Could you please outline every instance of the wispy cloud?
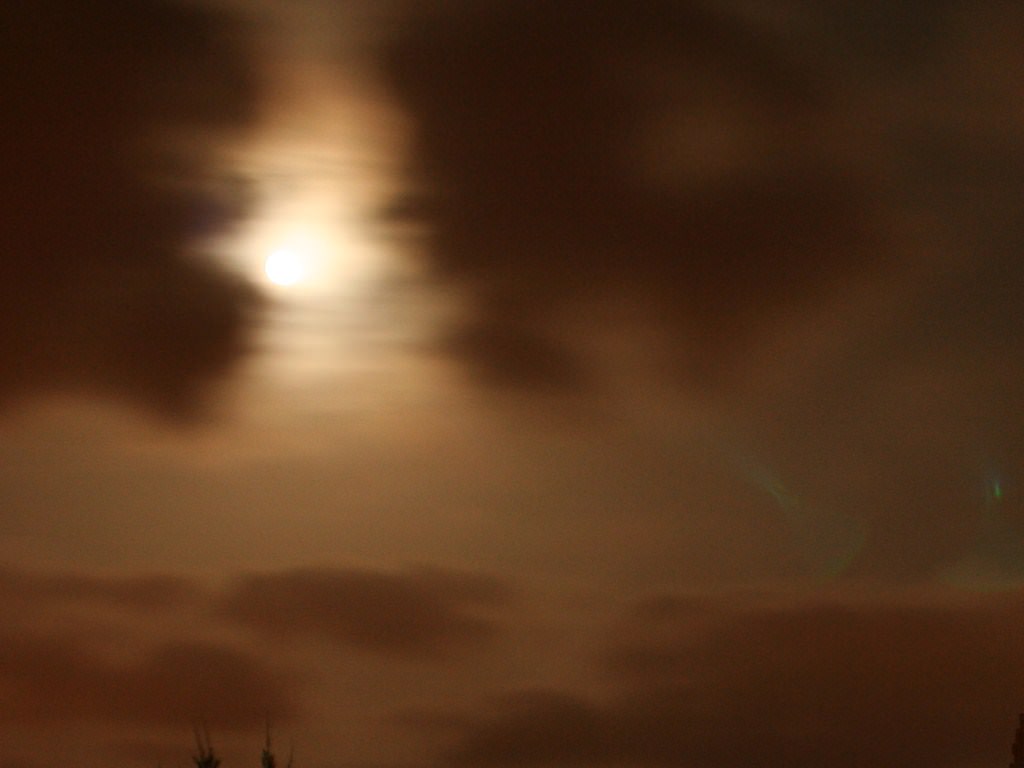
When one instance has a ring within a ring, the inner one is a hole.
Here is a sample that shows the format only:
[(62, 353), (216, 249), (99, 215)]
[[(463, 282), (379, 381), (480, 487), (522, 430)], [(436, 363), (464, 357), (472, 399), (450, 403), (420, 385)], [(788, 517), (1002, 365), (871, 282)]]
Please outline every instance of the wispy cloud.
[(221, 608), (223, 615), (261, 632), (279, 636), (304, 636), (387, 656), (421, 659), (442, 657), (455, 649), (473, 646), (492, 637), (500, 627), (491, 613), (502, 609), (510, 599), (509, 591), (502, 583), (470, 574), (432, 570), (413, 571), (405, 573), (354, 569), (305, 569), (244, 576), (225, 595)]

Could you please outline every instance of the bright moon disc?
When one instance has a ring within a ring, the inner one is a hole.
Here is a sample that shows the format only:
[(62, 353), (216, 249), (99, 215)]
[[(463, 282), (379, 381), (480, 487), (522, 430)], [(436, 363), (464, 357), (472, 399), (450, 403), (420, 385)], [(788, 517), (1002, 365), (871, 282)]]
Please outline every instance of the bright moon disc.
[(280, 286), (292, 286), (308, 277), (308, 264), (301, 254), (290, 248), (281, 248), (273, 252), (267, 259), (264, 267), (267, 278), (273, 283)]

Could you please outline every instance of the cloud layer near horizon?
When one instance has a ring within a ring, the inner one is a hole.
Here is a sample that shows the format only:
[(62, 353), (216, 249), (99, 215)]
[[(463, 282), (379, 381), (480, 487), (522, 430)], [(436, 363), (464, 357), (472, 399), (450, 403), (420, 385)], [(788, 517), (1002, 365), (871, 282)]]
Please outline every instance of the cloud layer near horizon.
[[(251, 574), (217, 589), (189, 578), (7, 570), (0, 599), (14, 621), (0, 639), (0, 678), (5, 722), (31, 733), (58, 724), (90, 725), (110, 733), (139, 729), (129, 742), (158, 748), (201, 716), (221, 735), (258, 732), (269, 712), (285, 733), (309, 717), (327, 717), (322, 692), (361, 712), (362, 728), (419, 752), (418, 765), (585, 764), (731, 766), (757, 760), (768, 765), (810, 767), (827, 758), (843, 766), (895, 766), (919, 759), (948, 768), (984, 763), (1003, 753), (1023, 682), (1012, 628), (1024, 620), (1024, 603), (1018, 590), (982, 596), (948, 588), (926, 587), (893, 593), (851, 588), (816, 594), (792, 589), (671, 593), (627, 602), (567, 603), (554, 615), (544, 605), (553, 596), (476, 574), (418, 569), (402, 574), (356, 569), (264, 572), (258, 579), (272, 600), (287, 592), (257, 625), (224, 612), (224, 606), (250, 601), (243, 587), (257, 583)], [(496, 608), (503, 618), (487, 637), (466, 638), (462, 620), (446, 619), (444, 606), (467, 600)], [(392, 596), (405, 590), (434, 592), (421, 606)], [(266, 653), (270, 623), (274, 634), (289, 641)], [(600, 629), (576, 638), (587, 613)], [(500, 607), (511, 588), (519, 595), (514, 612)], [(376, 682), (365, 688), (349, 670), (360, 668)], [(560, 654), (577, 647), (576, 674)], [(468, 684), (451, 688), (439, 680), (464, 677)], [(435, 691), (424, 698), (421, 686), (434, 680)], [(27, 612), (21, 591), (34, 594)], [(168, 605), (167, 584), (178, 597)], [(423, 610), (437, 617), (424, 625)]]
[(454, 765), (662, 765), (723, 766), (757, 764), (811, 768), (825, 761), (844, 766), (896, 766), (918, 761), (947, 766), (981, 764), (1003, 753), (1024, 683), (1012, 630), (1024, 617), (1024, 604), (1017, 592), (980, 600), (950, 593), (864, 600), (856, 595), (804, 599), (766, 593), (745, 603), (744, 596), (665, 598), (645, 602), (623, 618), (601, 663), (607, 695), (552, 689), (527, 689), (493, 697), (478, 714), (437, 717), (432, 721), (444, 723), (449, 744), (443, 762)]
[(276, 721), (288, 722), (298, 714), (302, 682), (288, 676), (288, 664), (265, 655), (267, 636), (333, 650), (342, 658), (354, 652), (408, 660), (421, 665), (442, 665), (455, 654), (485, 646), (502, 626), (494, 617), (507, 609), (508, 587), (490, 576), (437, 569), (418, 569), (403, 573), (358, 568), (267, 572), (242, 575), (222, 590), (185, 576), (6, 569), (0, 572), (0, 606), (9, 618), (0, 640), (0, 694), (4, 702), (2, 720), (34, 727), (65, 723), (97, 723), (122, 726), (186, 727), (199, 717), (220, 730), (241, 730), (259, 727), (271, 712)]

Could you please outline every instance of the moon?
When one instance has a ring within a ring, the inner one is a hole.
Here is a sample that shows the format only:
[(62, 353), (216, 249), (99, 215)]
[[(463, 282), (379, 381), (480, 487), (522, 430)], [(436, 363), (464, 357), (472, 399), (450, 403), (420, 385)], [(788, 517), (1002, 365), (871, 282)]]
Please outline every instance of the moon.
[(333, 271), (332, 262), (338, 259), (337, 247), (327, 228), (314, 222), (295, 228), (278, 238), (268, 250), (262, 266), (264, 277), (276, 287), (294, 290), (300, 288), (304, 291), (325, 289)]
[(295, 247), (285, 246), (272, 251), (265, 261), (264, 268), (265, 275), (270, 282), (281, 287), (293, 286), (309, 279), (310, 275), (310, 266), (308, 256)]

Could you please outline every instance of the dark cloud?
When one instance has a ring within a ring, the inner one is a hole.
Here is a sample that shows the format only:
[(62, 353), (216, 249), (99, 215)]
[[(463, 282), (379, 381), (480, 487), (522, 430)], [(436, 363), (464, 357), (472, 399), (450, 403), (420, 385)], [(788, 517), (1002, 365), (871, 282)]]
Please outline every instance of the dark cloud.
[(50, 607), (57, 603), (86, 602), (104, 603), (137, 611), (175, 608), (195, 600), (201, 593), (195, 584), (182, 577), (156, 575), (136, 576), (102, 576), (80, 573), (64, 573), (56, 574), (2, 569), (0, 573), (0, 599), (9, 605), (22, 603), (26, 606), (35, 609)]
[(246, 324), (257, 303), (249, 288), (211, 264), (184, 257), (188, 245), (211, 229), (227, 226), (230, 208), (240, 201), (236, 190), (213, 196), (206, 146), (218, 132), (243, 127), (254, 113), (253, 85), (229, 20), (196, 8), (163, 2), (44, 0), (4, 7), (0, 29), (3, 63), (0, 86), (9, 108), (0, 131), (0, 187), (5, 206), (5, 254), (0, 271), (6, 299), (0, 307), (0, 401), (48, 390), (73, 390), (125, 397), (177, 416), (188, 415), (199, 403), (206, 385), (224, 374), (246, 349)]
[(790, 599), (662, 600), (642, 607), (625, 621), (603, 667), (614, 694), (604, 700), (569, 692), (529, 691), (495, 700), (485, 713), (466, 717), (445, 762), (452, 764), (492, 764), (741, 765), (814, 766), (826, 761), (843, 766), (894, 766), (917, 762), (941, 766), (964, 766), (996, 761), (1006, 748), (1024, 679), (1012, 630), (1024, 616), (1024, 603), (1016, 593), (986, 599), (924, 596), (878, 601), (841, 598), (793, 604)]
[(497, 717), (491, 720), (481, 720), (465, 738), (461, 745), (448, 756), (451, 762), (458, 764), (530, 763), (587, 764), (605, 761), (614, 755), (613, 719), (603, 707), (589, 702), (582, 697), (546, 690), (532, 690), (506, 696), (494, 702)]
[(557, 327), (568, 316), (581, 317), (610, 297), (645, 305), (676, 339), (675, 364), (692, 384), (721, 383), (752, 338), (792, 309), (819, 300), (847, 276), (880, 259), (878, 249), (865, 247), (872, 239), (870, 204), (854, 160), (830, 137), (839, 112), (829, 72), (732, 19), (683, 0), (647, 2), (642, 13), (621, 0), (500, 3), (417, 19), (392, 45), (384, 65), (398, 101), (410, 113), (414, 128), (413, 168), (425, 190), (429, 257), (441, 277), (468, 287), (479, 299), (476, 313), (453, 336), (452, 349), (493, 382), (578, 386), (582, 369), (574, 344), (558, 336)]
[(306, 569), (267, 574), (254, 574), (239, 579), (222, 603), (223, 614), (252, 628), (278, 636), (312, 636), (340, 645), (389, 656), (417, 659), (441, 656), (450, 650), (485, 641), (496, 632), (497, 625), (487, 612), (503, 606), (510, 597), (504, 585), (480, 576), (433, 570), (398, 573), (350, 569)]
[(213, 728), (230, 729), (258, 726), (270, 711), (277, 717), (291, 716), (295, 707), (292, 695), (277, 674), (249, 656), (226, 647), (187, 643), (169, 643), (158, 647), (136, 662), (111, 660), (89, 651), (85, 644), (70, 636), (20, 634), (0, 636), (0, 689), (4, 694), (4, 707), (0, 719), (11, 725), (65, 725), (75, 722), (106, 722), (119, 724), (185, 726), (204, 716)]

